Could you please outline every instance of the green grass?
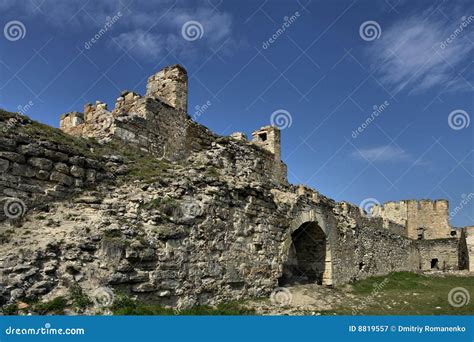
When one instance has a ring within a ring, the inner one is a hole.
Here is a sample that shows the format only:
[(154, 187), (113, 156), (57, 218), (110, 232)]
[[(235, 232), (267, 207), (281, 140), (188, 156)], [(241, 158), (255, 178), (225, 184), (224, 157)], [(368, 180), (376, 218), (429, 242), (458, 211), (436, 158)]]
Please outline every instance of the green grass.
[(162, 219), (166, 219), (174, 215), (175, 211), (179, 208), (179, 203), (174, 199), (169, 197), (160, 198), (154, 199), (149, 202), (140, 205), (140, 209), (148, 210), (158, 210), (162, 215)]
[(89, 297), (85, 294), (80, 286), (76, 285), (73, 285), (69, 290), (69, 296), (72, 302), (72, 306), (78, 309), (85, 309), (89, 307), (93, 304)]
[(45, 302), (39, 302), (36, 300), (23, 299), (19, 301), (29, 305), (25, 308), (19, 309), (17, 304), (11, 304), (1, 307), (0, 310), (4, 315), (17, 315), (21, 313), (25, 314), (30, 312), (37, 315), (64, 315), (66, 309), (83, 310), (92, 306), (92, 302), (87, 295), (83, 293), (82, 289), (77, 285), (73, 285), (69, 290), (68, 296), (60, 296)]
[(47, 302), (43, 302), (33, 305), (33, 311), (38, 313), (40, 315), (52, 314), (59, 315), (63, 315), (64, 311), (67, 307), (68, 306), (68, 302), (67, 298), (61, 296)]
[(113, 230), (108, 230), (104, 232), (103, 237), (107, 239), (110, 239), (119, 238), (119, 239), (123, 237), (123, 233), (119, 230), (115, 229)]
[(125, 296), (119, 296), (115, 301), (113, 307), (111, 308), (114, 315), (212, 315), (216, 316), (229, 315), (250, 315), (255, 314), (255, 310), (243, 307), (239, 302), (232, 302), (220, 304), (216, 306), (197, 306), (189, 309), (177, 310), (166, 308), (156, 305), (150, 305), (130, 298)]
[(365, 307), (357, 306), (356, 312), (349, 306), (340, 307), (334, 310), (322, 312), (324, 314), (339, 314), (350, 315), (355, 313), (360, 315), (474, 315), (474, 298), (472, 298), (468, 304), (461, 307), (452, 307), (448, 300), (448, 294), (454, 287), (463, 287), (474, 297), (474, 277), (448, 275), (438, 276), (430, 276), (406, 272), (397, 272), (384, 277), (371, 277), (360, 281), (353, 284), (353, 294), (357, 296), (356, 300), (366, 303)]

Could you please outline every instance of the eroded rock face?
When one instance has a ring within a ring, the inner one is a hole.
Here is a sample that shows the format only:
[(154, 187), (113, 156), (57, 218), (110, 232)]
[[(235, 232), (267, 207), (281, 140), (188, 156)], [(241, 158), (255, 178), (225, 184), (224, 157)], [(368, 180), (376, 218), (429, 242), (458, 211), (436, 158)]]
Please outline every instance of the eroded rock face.
[[(3, 231), (9, 231), (0, 247), (1, 303), (10, 303), (19, 299), (55, 298), (77, 284), (90, 296), (103, 287), (151, 302), (182, 308), (245, 298), (267, 296), (278, 286), (289, 258), (288, 238), (309, 220), (324, 229), (329, 258), (327, 263), (317, 260), (318, 265), (326, 264), (325, 281), (334, 285), (376, 274), (383, 274), (395, 270), (416, 270), (418, 266), (418, 251), (416, 242), (381, 228), (383, 221), (370, 219), (360, 214), (360, 209), (345, 203), (338, 204), (310, 189), (272, 183), (253, 170), (248, 149), (231, 139), (218, 142), (209, 150), (196, 153), (185, 164), (169, 163), (156, 180), (150, 182), (102, 183), (71, 197), (49, 203), (47, 208), (33, 209), (24, 217), (21, 226), (10, 220), (3, 223)], [(124, 161), (117, 155), (108, 159), (115, 162)]]

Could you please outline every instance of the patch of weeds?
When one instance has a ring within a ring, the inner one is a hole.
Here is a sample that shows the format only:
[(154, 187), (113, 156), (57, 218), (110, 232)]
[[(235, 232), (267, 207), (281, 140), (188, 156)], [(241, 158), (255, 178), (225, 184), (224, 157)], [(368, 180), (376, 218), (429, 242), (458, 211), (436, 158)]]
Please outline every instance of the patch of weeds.
[(141, 208), (147, 210), (151, 210), (155, 209), (159, 211), (165, 215), (169, 217), (173, 216), (175, 212), (179, 207), (179, 203), (174, 199), (169, 197), (164, 197), (166, 198), (158, 198), (151, 201), (142, 205)]
[(209, 306), (197, 306), (189, 309), (177, 310), (169, 308), (165, 308), (158, 305), (149, 305), (137, 300), (135, 300), (125, 296), (119, 296), (115, 301), (113, 307), (111, 308), (114, 315), (251, 315), (255, 314), (255, 310), (242, 307), (240, 303), (236, 302), (232, 302), (220, 304), (215, 307)]
[(429, 278), (421, 274), (419, 274), (408, 272), (395, 272), (385, 276), (379, 276), (369, 277), (365, 279), (359, 281), (353, 284), (353, 288), (355, 293), (360, 294), (364, 294), (371, 293), (374, 288), (374, 284), (383, 284), (383, 291), (392, 290), (412, 290), (416, 289), (420, 290), (426, 287), (425, 281)]
[(162, 200), (161, 198), (156, 198), (147, 203), (143, 205), (143, 208), (148, 209), (152, 209), (159, 208), (160, 204)]
[(46, 302), (37, 303), (33, 308), (33, 311), (37, 312), (40, 315), (53, 314), (58, 315), (62, 315), (64, 314), (64, 310), (67, 306), (68, 302), (66, 298), (61, 296), (50, 301)]
[(220, 175), (216, 168), (214, 167), (210, 167), (206, 169), (206, 175), (210, 177), (218, 177)]
[(103, 237), (108, 239), (121, 238), (124, 236), (120, 230), (107, 230), (109, 231), (105, 231)]
[(209, 306), (198, 306), (188, 309), (179, 311), (179, 315), (211, 315), (215, 316), (238, 315), (254, 315), (256, 310), (252, 309), (243, 307), (240, 303), (236, 302), (229, 302), (227, 303), (223, 303), (219, 304), (215, 307)]
[(72, 286), (69, 290), (69, 296), (72, 302), (72, 304), (75, 308), (84, 309), (91, 306), (92, 302), (89, 297), (85, 294), (80, 286), (76, 284)]
[(19, 314), (18, 313), (18, 309), (16, 304), (10, 304), (2, 307), (0, 311), (1, 311), (3, 315), (10, 316)]
[(89, 149), (93, 146), (93, 142), (83, 138), (77, 137), (67, 134), (56, 128), (34, 121), (32, 121), (31, 124), (22, 126), (18, 129), (20, 132), (28, 135), (38, 140), (45, 140), (54, 142), (61, 145), (65, 145), (69, 146), (73, 148), (78, 152), (86, 156), (93, 156)]
[(129, 162), (128, 166), (129, 168), (128, 173), (119, 177), (119, 180), (126, 182), (133, 180), (139, 180), (145, 183), (152, 183), (160, 179), (167, 170), (173, 167), (173, 165), (166, 161), (158, 159), (147, 152), (133, 146), (127, 145), (120, 141), (111, 141), (98, 148), (96, 152), (102, 155), (109, 154), (119, 154), (126, 158)]

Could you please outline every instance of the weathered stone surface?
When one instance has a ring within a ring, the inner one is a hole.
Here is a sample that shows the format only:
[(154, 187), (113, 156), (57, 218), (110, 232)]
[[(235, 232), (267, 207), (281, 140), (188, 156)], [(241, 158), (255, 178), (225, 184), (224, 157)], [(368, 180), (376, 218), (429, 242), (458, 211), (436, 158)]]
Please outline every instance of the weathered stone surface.
[(69, 176), (59, 172), (53, 171), (50, 176), (50, 180), (56, 182), (57, 182), (62, 185), (70, 186), (72, 185), (74, 180), (73, 178)]
[(32, 144), (24, 145), (20, 146), (18, 149), (21, 154), (29, 156), (40, 156), (43, 154), (44, 150), (44, 148), (43, 148), (37, 144), (33, 143)]
[(57, 163), (55, 164), (54, 165), (54, 170), (61, 173), (65, 174), (69, 174), (69, 168), (67, 164), (63, 163)]
[(57, 162), (65, 162), (69, 160), (69, 158), (67, 154), (62, 152), (50, 150), (45, 150), (44, 155), (51, 160)]
[(76, 165), (73, 165), (70, 169), (70, 174), (75, 177), (79, 178), (83, 178), (85, 175), (85, 170), (82, 168)]
[(0, 172), (6, 172), (8, 170), (10, 163), (8, 160), (0, 158)]
[(50, 172), (43, 170), (39, 170), (36, 175), (37, 178), (41, 180), (48, 180), (50, 175)]
[(16, 147), (16, 143), (14, 139), (9, 139), (2, 137), (0, 137), (0, 149), (3, 151), (14, 151)]
[(13, 163), (13, 164), (10, 171), (12, 175), (30, 178), (35, 176), (36, 172), (33, 168), (27, 165), (23, 164)]
[(23, 155), (13, 152), (4, 151), (0, 151), (0, 158), (6, 159), (17, 163), (23, 163), (25, 162), (25, 158)]
[(28, 164), (41, 170), (45, 170), (47, 171), (51, 170), (53, 166), (53, 162), (51, 160), (44, 158), (40, 158), (35, 157), (28, 159)]

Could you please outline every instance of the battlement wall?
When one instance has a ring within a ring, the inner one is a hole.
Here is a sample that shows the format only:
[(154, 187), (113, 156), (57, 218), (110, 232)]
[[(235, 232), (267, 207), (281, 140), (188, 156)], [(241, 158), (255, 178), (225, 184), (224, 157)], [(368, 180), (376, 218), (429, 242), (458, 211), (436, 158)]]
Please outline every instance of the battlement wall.
[(376, 205), (372, 207), (371, 214), (374, 217), (380, 217), (388, 221), (394, 222), (405, 227), (405, 235), (410, 238), (419, 240), (424, 239), (441, 239), (450, 237), (451, 229), (448, 218), (448, 201), (444, 200), (422, 200), (418, 201), (414, 200), (405, 200), (397, 202), (388, 202), (382, 205)]

